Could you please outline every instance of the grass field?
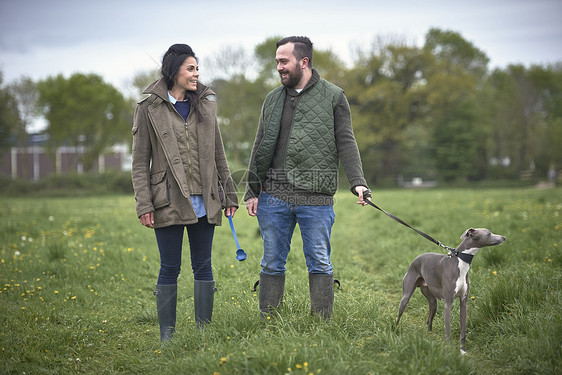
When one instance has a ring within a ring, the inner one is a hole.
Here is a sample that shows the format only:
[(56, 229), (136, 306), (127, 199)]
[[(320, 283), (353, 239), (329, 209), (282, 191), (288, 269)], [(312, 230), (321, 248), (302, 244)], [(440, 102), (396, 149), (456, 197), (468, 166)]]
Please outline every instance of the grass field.
[(381, 207), (450, 246), (457, 246), (461, 234), (469, 227), (485, 227), (508, 238), (502, 245), (482, 250), (475, 258), (470, 271), (471, 286), (467, 328), (467, 355), (459, 354), (458, 300), (452, 312), (452, 342), (445, 341), (441, 302), (431, 335), (426, 329), (427, 303), (419, 291), (413, 297), (398, 328), (394, 324), (401, 295), (401, 280), (411, 260), (420, 253), (445, 251), (371, 207), (356, 207), (353, 195), (342, 191), (336, 195), (336, 220), (332, 237), (332, 260), (341, 289), (336, 290), (333, 318), (328, 324), (310, 316), (307, 274), (298, 230), (289, 257), (285, 302), (279, 315), (268, 321), (259, 319), (257, 293), (250, 290), (258, 278), (261, 243), (255, 218), (250, 218), (242, 207), (235, 220), (238, 237), (249, 258), (242, 263), (235, 260), (235, 245), (227, 224), (216, 229), (213, 258), (214, 274), (218, 287), (212, 324), (204, 331), (196, 331), (193, 313), (193, 282), (187, 250), (179, 283), (177, 332), (172, 343), (161, 348), (153, 292), (160, 264), (153, 232), (139, 225), (131, 196), (109, 196), (70, 198), (0, 198), (0, 374), (115, 374), (462, 374), (562, 374), (562, 215), (562, 189), (439, 190), (417, 191), (393, 190), (374, 192), (374, 199)]

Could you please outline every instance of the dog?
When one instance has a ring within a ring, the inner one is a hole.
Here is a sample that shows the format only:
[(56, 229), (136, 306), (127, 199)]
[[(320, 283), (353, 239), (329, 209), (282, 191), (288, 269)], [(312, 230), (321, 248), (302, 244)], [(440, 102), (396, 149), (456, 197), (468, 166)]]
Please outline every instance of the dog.
[(409, 267), (403, 279), (403, 294), (400, 303), (398, 317), (396, 321), (397, 325), (415, 289), (419, 287), (429, 304), (429, 315), (427, 321), (428, 330), (432, 331), (432, 324), (437, 308), (437, 299), (444, 300), (444, 315), (446, 338), (450, 341), (450, 318), (452, 305), (455, 298), (460, 298), (460, 337), (461, 353), (465, 354), (467, 306), (469, 291), (469, 284), (468, 273), (473, 256), (483, 247), (499, 245), (505, 241), (505, 236), (493, 234), (490, 230), (483, 228), (474, 229), (470, 228), (464, 232), (461, 237), (462, 241), (455, 251), (447, 255), (435, 253), (424, 253), (415, 258)]

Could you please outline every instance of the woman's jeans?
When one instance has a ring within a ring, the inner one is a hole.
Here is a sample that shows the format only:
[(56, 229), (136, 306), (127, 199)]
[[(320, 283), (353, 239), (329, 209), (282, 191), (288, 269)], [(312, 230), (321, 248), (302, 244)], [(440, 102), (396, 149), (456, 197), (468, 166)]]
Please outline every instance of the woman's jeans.
[(316, 206), (293, 205), (274, 197), (267, 193), (262, 191), (259, 196), (257, 214), (258, 222), (263, 240), (263, 256), (261, 262), (262, 273), (269, 275), (281, 275), (285, 273), (288, 254), (290, 250), (291, 240), (296, 224), (298, 224), (300, 229), (303, 243), (303, 249), (309, 273), (333, 274), (333, 268), (330, 260), (331, 250), (330, 241), (331, 231), (335, 218), (335, 214), (332, 205)]
[(195, 280), (212, 281), (213, 279), (211, 260), (211, 251), (215, 225), (209, 224), (206, 216), (199, 219), (198, 223), (187, 225), (174, 225), (162, 228), (156, 228), (155, 232), (160, 255), (161, 265), (158, 280), (158, 285), (176, 285), (181, 268), (182, 246), (185, 227), (187, 229), (191, 258), (191, 264)]

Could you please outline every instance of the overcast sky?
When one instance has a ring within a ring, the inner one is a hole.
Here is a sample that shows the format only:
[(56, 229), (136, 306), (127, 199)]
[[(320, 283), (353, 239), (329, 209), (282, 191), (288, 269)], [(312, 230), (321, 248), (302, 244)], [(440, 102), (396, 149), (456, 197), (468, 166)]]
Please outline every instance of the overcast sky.
[[(23, 75), (40, 80), (60, 73), (68, 77), (75, 72), (100, 74), (108, 82), (123, 90), (134, 74), (158, 67), (163, 53), (173, 43), (186, 43), (192, 46), (202, 63), (225, 47), (245, 47), (250, 53), (254, 46), (271, 36), (308, 35), (318, 49), (330, 49), (349, 62), (351, 48), (367, 48), (376, 37), (397, 37), (413, 45), (421, 46), (426, 33), (432, 27), (458, 32), (490, 57), (490, 67), (506, 67), (509, 63), (544, 64), (562, 61), (562, 0), (483, 0), (463, 1), (423, 0), (380, 1), (376, 0), (344, 1), (323, 0), (285, 1), (210, 0), (177, 2), (100, 0), (94, 1), (68, 0), (0, 0), (0, 70), (4, 74), (4, 85)], [(202, 65), (201, 79), (205, 82), (205, 71)]]

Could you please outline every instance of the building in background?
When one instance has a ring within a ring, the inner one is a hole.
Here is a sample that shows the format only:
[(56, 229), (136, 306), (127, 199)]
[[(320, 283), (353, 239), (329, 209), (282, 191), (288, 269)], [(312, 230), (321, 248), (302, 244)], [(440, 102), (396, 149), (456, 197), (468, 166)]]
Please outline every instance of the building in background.
[[(48, 137), (45, 133), (30, 135), (27, 147), (14, 147), (0, 155), (0, 175), (9, 176), (13, 179), (23, 179), (36, 181), (53, 174), (74, 173), (84, 173), (83, 167), (80, 161), (80, 156), (83, 151), (83, 147), (67, 146), (62, 146), (53, 151), (49, 151), (46, 145)], [(109, 170), (120, 171), (128, 171), (131, 167), (131, 161), (130, 146), (122, 144), (110, 147), (102, 154), (94, 164), (92, 171), (102, 173)]]

